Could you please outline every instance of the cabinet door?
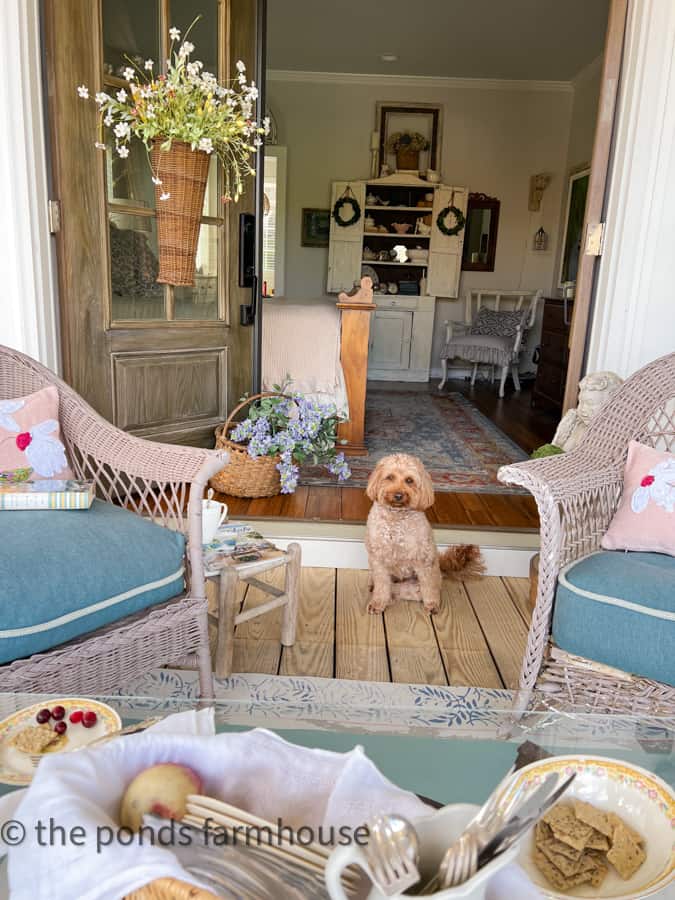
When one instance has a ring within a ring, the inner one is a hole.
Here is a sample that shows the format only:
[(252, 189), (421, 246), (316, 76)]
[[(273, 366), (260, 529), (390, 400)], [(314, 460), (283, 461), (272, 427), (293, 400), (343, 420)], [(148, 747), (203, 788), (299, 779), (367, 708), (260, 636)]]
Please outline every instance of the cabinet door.
[(370, 368), (395, 370), (408, 369), (410, 364), (410, 353), (413, 312), (404, 310), (377, 310), (373, 315), (371, 345), (369, 357)]
[[(362, 252), (364, 208), (365, 204), (365, 182), (333, 182), (331, 194), (331, 210), (327, 288), (328, 294), (349, 289), (360, 279)], [(349, 226), (339, 226), (332, 216), (332, 210), (336, 202), (345, 192), (349, 186), (361, 209), (361, 216), (357, 222)]]
[(456, 235), (445, 235), (436, 224), (439, 213), (446, 207), (453, 205), (459, 209), (466, 215), (467, 199), (467, 190), (463, 188), (443, 187), (437, 189), (434, 194), (434, 203), (432, 213), (432, 229), (430, 243), (429, 265), (427, 275), (427, 291), (432, 296), (453, 298), (458, 296), (458, 292), (464, 236), (464, 228)]
[(342, 291), (349, 291), (360, 278), (362, 247), (360, 242), (336, 240), (330, 240), (327, 285), (327, 293), (336, 293)]

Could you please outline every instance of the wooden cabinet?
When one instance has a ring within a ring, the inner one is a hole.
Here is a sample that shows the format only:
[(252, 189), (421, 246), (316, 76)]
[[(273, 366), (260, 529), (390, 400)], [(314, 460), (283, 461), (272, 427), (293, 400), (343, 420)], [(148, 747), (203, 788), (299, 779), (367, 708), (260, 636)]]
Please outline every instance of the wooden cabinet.
[(567, 373), (569, 336), (572, 317), (573, 301), (567, 299), (545, 298), (540, 345), (540, 357), (532, 397), (532, 404), (545, 406), (561, 411), (563, 403)]
[(375, 380), (426, 382), (429, 378), (435, 302), (435, 298), (427, 296), (421, 297), (409, 297), (382, 295), (374, 295), (374, 301), (377, 307), (372, 317), (368, 361), (368, 379)]
[[(359, 282), (364, 264), (375, 270), (380, 283), (408, 281), (417, 282), (417, 294), (454, 298), (458, 295), (464, 232), (451, 236), (445, 235), (435, 224), (440, 211), (448, 206), (455, 206), (466, 216), (468, 194), (466, 188), (427, 183), (421, 179), (395, 175), (370, 181), (333, 182), (331, 192), (331, 212), (338, 199), (349, 194), (356, 199), (361, 209), (359, 221), (347, 226), (339, 225), (331, 215), (327, 283), (327, 293), (350, 289)], [(426, 253), (424, 258), (401, 263), (391, 259), (390, 252), (397, 243)], [(410, 226), (403, 235), (394, 228), (394, 224)]]

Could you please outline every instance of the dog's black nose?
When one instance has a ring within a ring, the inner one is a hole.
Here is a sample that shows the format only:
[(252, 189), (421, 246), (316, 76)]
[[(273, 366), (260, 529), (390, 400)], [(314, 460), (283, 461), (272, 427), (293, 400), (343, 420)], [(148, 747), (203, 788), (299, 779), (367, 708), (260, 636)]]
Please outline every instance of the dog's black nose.
[(403, 494), (400, 492), (394, 494), (394, 500), (398, 502), (400, 502), (403, 498)]

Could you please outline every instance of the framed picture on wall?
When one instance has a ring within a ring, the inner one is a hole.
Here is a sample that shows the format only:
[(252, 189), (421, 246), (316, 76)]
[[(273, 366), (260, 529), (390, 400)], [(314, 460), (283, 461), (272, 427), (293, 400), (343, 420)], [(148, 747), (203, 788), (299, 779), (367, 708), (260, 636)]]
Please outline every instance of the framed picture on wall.
[(301, 246), (310, 247), (328, 247), (329, 243), (330, 219), (330, 210), (326, 209), (308, 208), (302, 208), (302, 214), (301, 237)]
[(590, 171), (590, 167), (586, 165), (570, 173), (564, 223), (564, 243), (559, 276), (559, 286), (562, 287), (567, 282), (572, 282), (576, 281), (583, 237), (583, 228)]
[(387, 143), (391, 135), (400, 132), (420, 133), (429, 142), (429, 149), (420, 153), (419, 171), (430, 169), (441, 171), (442, 107), (437, 105), (420, 103), (415, 105), (393, 102), (377, 102), (376, 107), (376, 127), (379, 131), (379, 166), (387, 162), (394, 170), (396, 161), (395, 155), (387, 150)]

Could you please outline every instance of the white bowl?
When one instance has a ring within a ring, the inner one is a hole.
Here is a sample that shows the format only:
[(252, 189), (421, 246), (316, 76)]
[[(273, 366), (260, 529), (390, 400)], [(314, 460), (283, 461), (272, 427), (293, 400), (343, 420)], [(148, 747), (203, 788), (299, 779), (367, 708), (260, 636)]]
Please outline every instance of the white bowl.
[(417, 248), (409, 248), (407, 252), (409, 257), (411, 261), (427, 261), (429, 256), (429, 252), (427, 249)]
[(650, 897), (662, 890), (664, 896), (672, 896), (664, 890), (675, 882), (675, 792), (658, 777), (637, 766), (609, 758), (572, 755), (555, 757), (536, 762), (522, 769), (513, 789), (525, 784), (541, 782), (549, 772), (576, 773), (576, 778), (564, 796), (565, 800), (576, 798), (592, 803), (600, 809), (618, 814), (645, 839), (646, 861), (630, 880), (625, 881), (611, 868), (600, 889), (583, 885), (564, 893), (557, 892), (537, 869), (532, 858), (533, 836), (528, 837), (521, 846), (518, 862), (545, 897), (551, 900), (574, 900), (578, 898), (596, 898), (600, 900), (631, 900)]

